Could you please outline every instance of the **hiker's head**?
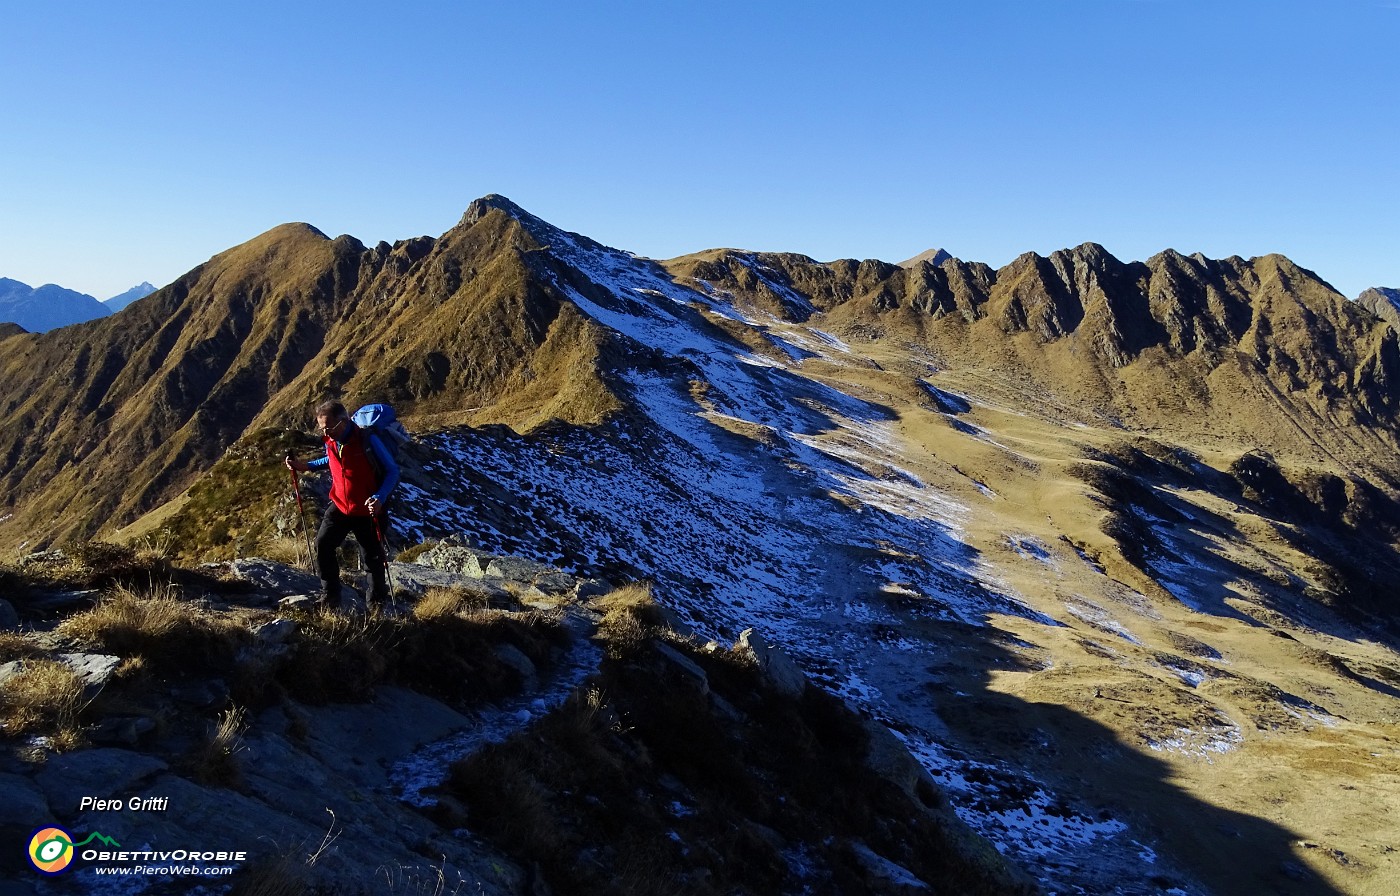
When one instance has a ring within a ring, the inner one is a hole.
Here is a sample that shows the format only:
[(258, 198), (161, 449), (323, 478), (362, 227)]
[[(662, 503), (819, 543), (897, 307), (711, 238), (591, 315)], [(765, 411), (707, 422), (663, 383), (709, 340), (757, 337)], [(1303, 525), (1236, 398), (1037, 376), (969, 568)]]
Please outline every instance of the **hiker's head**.
[(338, 401), (330, 400), (322, 403), (317, 407), (315, 412), (318, 429), (326, 436), (335, 437), (343, 433), (349, 419), (348, 413), (344, 405)]

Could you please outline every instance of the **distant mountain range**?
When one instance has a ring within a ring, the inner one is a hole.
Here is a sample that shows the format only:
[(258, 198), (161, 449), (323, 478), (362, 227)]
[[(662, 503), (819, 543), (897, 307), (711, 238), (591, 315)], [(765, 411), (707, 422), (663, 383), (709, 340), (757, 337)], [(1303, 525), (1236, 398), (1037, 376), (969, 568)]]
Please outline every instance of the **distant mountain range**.
[(133, 302), (151, 294), (156, 291), (156, 287), (150, 283), (144, 281), (140, 284), (135, 286), (116, 296), (103, 300), (104, 304), (113, 312), (121, 310)]
[(43, 332), (60, 327), (104, 317), (154, 292), (156, 288), (147, 281), (116, 296), (100, 301), (92, 296), (49, 283), (36, 288), (16, 280), (0, 277), (0, 323), (13, 323), (30, 332)]

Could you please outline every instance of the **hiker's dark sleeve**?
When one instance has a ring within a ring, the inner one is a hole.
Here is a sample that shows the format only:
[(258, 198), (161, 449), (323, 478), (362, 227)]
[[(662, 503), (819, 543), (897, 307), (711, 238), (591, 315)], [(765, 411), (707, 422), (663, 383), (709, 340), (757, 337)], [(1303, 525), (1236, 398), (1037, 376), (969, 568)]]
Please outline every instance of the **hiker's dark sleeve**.
[(371, 433), (368, 437), (368, 444), (384, 473), (384, 478), (380, 488), (374, 496), (377, 502), (383, 503), (399, 482), (400, 476), (399, 469), (391, 454), (376, 435)]

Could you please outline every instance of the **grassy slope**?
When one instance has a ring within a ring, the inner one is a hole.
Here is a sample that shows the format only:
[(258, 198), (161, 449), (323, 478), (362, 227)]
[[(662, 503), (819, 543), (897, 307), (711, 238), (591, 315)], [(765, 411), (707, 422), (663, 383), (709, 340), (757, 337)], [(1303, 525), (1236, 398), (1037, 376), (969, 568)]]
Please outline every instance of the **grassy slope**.
[[(1400, 795), (1400, 655), (1306, 597), (1321, 592), (1315, 551), (1300, 550), (1297, 528), (1243, 495), (1168, 486), (1148, 490), (1193, 517), (1172, 528), (1173, 547), (1215, 565), (1193, 573), (1196, 613), (1163, 589), (1150, 573), (1128, 561), (1104, 524), (1109, 515), (1102, 496), (1071, 471), (1095, 451), (1112, 453), (1125, 437), (1117, 427), (1066, 427), (1059, 407), (1026, 401), (1023, 382), (985, 370), (940, 372), (931, 381), (947, 390), (994, 399), (959, 418), (986, 431), (983, 438), (960, 432), (927, 404), (910, 403), (908, 383), (854, 364), (842, 377), (898, 409), (908, 469), (936, 489), (968, 505), (965, 539), (981, 556), (988, 574), (1066, 626), (1050, 627), (1007, 616), (995, 625), (1027, 646), (1011, 669), (958, 636), (927, 632), (950, 656), (938, 679), (938, 692), (978, 694), (976, 701), (950, 701), (940, 710), (961, 738), (1047, 776), (1065, 791), (1094, 794), (1153, 835), (1216, 892), (1317, 892), (1320, 885), (1355, 894), (1383, 894), (1400, 867), (1389, 847), (1400, 835), (1400, 825), (1391, 810)], [(1240, 726), (1244, 742), (1230, 753), (1190, 755), (1150, 747), (1221, 717)], [(1214, 464), (1222, 481), (1232, 462), (1252, 447), (1215, 435), (1205, 444), (1187, 445)], [(1140, 644), (1065, 612), (1101, 608)], [(1204, 669), (1208, 680), (1194, 688), (1171, 670), (1173, 666)], [(1280, 870), (1290, 860), (1318, 876), (1297, 882)], [(871, 351), (887, 370), (899, 369), (901, 354)], [(1045, 551), (1036, 561), (1017, 547), (1028, 539)], [(1330, 717), (1325, 723), (1310, 717), (1304, 701)], [(1026, 732), (1047, 731), (1050, 749)]]
[(349, 238), (329, 240), (305, 225), (286, 225), (214, 258), (147, 301), (108, 319), (39, 336), (17, 335), (0, 346), (0, 372), (15, 385), (0, 433), (6, 506), (0, 520), (0, 543), (40, 545), (116, 529), (182, 493), (240, 437), (266, 428), (305, 426), (309, 406), (331, 395), (352, 402), (393, 401), (414, 425), (490, 420), (528, 430), (549, 421), (596, 422), (621, 407), (603, 374), (611, 347), (605, 332), (554, 296), (530, 255), (537, 247), (517, 222), (498, 210), (433, 240), (422, 239), (368, 250)]

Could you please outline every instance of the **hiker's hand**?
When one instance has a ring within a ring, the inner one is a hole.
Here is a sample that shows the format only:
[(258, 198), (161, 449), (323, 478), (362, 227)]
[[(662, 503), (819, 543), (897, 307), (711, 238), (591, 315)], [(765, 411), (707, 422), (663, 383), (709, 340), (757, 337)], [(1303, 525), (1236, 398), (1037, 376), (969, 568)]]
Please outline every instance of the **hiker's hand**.
[(365, 505), (372, 515), (377, 515), (381, 504), (375, 496), (372, 496), (366, 500)]
[(304, 472), (310, 469), (309, 463), (295, 458), (288, 454), (285, 458), (285, 464), (291, 470), (298, 472)]

